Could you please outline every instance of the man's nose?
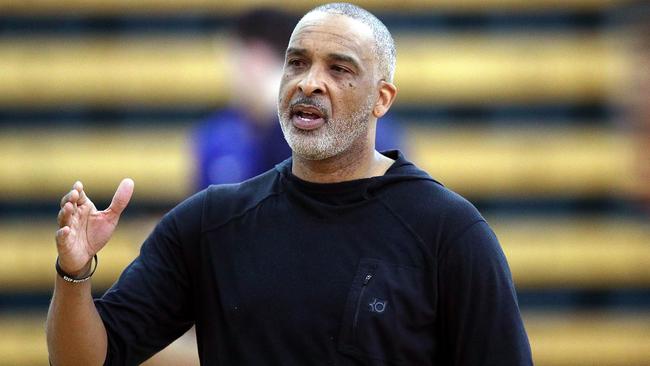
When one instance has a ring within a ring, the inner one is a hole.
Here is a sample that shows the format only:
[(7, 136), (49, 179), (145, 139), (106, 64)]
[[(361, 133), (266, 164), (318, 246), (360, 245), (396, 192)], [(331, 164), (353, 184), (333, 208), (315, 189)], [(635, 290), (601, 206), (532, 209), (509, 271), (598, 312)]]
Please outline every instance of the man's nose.
[(309, 96), (313, 94), (322, 94), (325, 92), (325, 88), (321, 72), (314, 67), (307, 72), (302, 80), (298, 83), (298, 87), (305, 96)]

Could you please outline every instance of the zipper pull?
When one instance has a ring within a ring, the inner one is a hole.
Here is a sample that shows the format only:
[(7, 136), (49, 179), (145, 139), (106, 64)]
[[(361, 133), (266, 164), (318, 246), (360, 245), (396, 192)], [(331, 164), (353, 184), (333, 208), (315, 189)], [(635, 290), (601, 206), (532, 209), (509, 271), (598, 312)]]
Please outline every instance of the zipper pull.
[(363, 286), (366, 286), (372, 278), (374, 276), (371, 274), (367, 274), (364, 279), (363, 284)]

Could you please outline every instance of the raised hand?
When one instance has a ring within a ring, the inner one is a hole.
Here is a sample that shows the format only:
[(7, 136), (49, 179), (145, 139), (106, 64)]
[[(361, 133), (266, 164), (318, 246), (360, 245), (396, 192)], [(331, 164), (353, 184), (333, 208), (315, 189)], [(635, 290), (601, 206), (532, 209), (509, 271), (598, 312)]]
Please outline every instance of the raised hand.
[(109, 240), (119, 220), (121, 214), (128, 204), (133, 192), (134, 186), (133, 180), (127, 178), (121, 181), (108, 208), (102, 211), (98, 211), (93, 203), (85, 194), (82, 183), (78, 181), (74, 183), (72, 190), (62, 198), (60, 210), (57, 217), (59, 229), (56, 233), (56, 240), (59, 257), (59, 264), (66, 273), (75, 276), (85, 273), (93, 256), (103, 248)]

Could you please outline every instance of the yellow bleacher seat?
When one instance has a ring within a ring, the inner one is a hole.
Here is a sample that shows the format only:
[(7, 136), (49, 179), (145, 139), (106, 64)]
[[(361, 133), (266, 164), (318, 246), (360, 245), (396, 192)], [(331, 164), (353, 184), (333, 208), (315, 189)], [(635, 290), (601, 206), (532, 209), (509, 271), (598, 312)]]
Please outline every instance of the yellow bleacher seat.
[[(0, 68), (3, 72), (0, 88), (0, 107), (17, 106), (57, 106), (63, 104), (83, 104), (106, 107), (122, 105), (197, 107), (223, 104), (227, 99), (229, 65), (227, 60), (228, 50), (223, 40), (213, 40), (207, 37), (153, 36), (72, 39), (32, 36), (0, 39)], [(399, 89), (397, 104), (429, 105), (433, 103), (507, 104), (580, 103), (602, 100), (623, 86), (628, 77), (627, 55), (623, 48), (608, 40), (606, 35), (595, 33), (567, 34), (541, 32), (537, 34), (488, 36), (472, 35), (441, 36), (398, 34), (396, 40), (399, 54), (396, 73), (396, 83)]]
[[(598, 129), (555, 128), (531, 129), (525, 127), (491, 129), (466, 127), (436, 128), (408, 125), (407, 145), (409, 158), (453, 190), (471, 197), (596, 197), (603, 194), (612, 197), (626, 197), (635, 187), (633, 144), (629, 135), (604, 128)], [(3, 199), (16, 200), (25, 198), (57, 201), (77, 179), (82, 180), (93, 197), (109, 200), (121, 178), (130, 177), (136, 181), (136, 199), (160, 202), (177, 202), (192, 193), (192, 179), (195, 169), (187, 127), (152, 129), (139, 128), (125, 129), (61, 129), (5, 130), (0, 136), (0, 189)]]
[(497, 216), (488, 220), (499, 238), (509, 262), (517, 288), (521, 289), (558, 288), (576, 289), (629, 288), (646, 288), (650, 286), (650, 226), (647, 221), (620, 219), (602, 216), (585, 216), (552, 218), (541, 215), (531, 216), (521, 216), (514, 218), (505, 218)]
[(597, 197), (602, 195), (612, 197), (626, 197), (639, 183), (634, 172), (635, 157), (632, 137), (623, 133), (601, 128), (573, 128), (544, 126), (542, 121), (537, 127), (496, 128), (482, 127), (450, 128), (446, 130), (432, 127), (410, 127), (408, 140), (413, 160), (422, 168), (451, 188), (472, 197), (541, 197), (546, 198)]
[(190, 191), (193, 168), (191, 148), (184, 129), (153, 129), (97, 130), (43, 129), (4, 131), (0, 136), (0, 185), (3, 199), (19, 199), (26, 198), (58, 201), (57, 197), (70, 190), (75, 180), (81, 180), (92, 197), (110, 200), (117, 185), (123, 177), (132, 177), (136, 183), (136, 197), (151, 201), (174, 202), (184, 198)]

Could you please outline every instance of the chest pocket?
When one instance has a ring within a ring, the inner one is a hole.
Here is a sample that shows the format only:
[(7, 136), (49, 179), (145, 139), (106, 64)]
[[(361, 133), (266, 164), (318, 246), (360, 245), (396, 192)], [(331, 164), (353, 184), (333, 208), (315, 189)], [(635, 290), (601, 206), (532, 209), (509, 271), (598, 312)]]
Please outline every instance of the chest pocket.
[(394, 265), (376, 259), (362, 258), (347, 298), (339, 340), (339, 351), (353, 357), (367, 365), (429, 365), (432, 361), (434, 348), (435, 288), (435, 273), (419, 268)]

